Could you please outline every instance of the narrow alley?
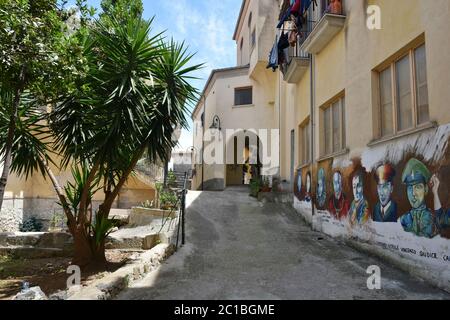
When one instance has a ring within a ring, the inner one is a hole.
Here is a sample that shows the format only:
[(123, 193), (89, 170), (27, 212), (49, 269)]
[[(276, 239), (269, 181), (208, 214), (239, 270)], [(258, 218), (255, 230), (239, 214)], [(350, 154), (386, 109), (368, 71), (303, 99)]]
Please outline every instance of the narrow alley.
[[(370, 256), (363, 254), (319, 233), (312, 231), (291, 207), (267, 203), (262, 203), (248, 196), (248, 191), (241, 189), (228, 189), (223, 192), (202, 192), (188, 191), (187, 226), (187, 244), (172, 256), (158, 269), (119, 295), (117, 299), (132, 299), (136, 300), (153, 299), (192, 299), (196, 300), (213, 299), (253, 300), (258, 299), (388, 299), (450, 299), (450, 295), (423, 282)], [(378, 265), (381, 269), (381, 290), (368, 290), (367, 285), (368, 275), (365, 270), (372, 265)]]

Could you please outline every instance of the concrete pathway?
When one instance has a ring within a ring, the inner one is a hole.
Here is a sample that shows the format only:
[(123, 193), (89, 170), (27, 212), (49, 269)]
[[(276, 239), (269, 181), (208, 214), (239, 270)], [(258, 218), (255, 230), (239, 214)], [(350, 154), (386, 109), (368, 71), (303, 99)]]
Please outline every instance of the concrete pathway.
[[(334, 240), (312, 231), (290, 207), (273, 204), (263, 204), (249, 197), (247, 191), (240, 189), (231, 189), (224, 192), (188, 192), (187, 231), (187, 244), (158, 269), (120, 295), (118, 299), (214, 299), (233, 299), (237, 300), (264, 299), (450, 299), (450, 295), (383, 263), (377, 259), (358, 252)], [(382, 271), (382, 290), (372, 291), (367, 289), (367, 268), (372, 265), (379, 265)]]

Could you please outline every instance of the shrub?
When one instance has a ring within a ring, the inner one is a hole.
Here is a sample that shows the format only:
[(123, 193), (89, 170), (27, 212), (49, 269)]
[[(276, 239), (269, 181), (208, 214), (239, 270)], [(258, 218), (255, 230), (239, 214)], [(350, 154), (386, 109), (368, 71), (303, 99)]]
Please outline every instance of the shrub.
[(177, 204), (178, 200), (177, 194), (169, 190), (165, 190), (160, 192), (160, 207), (163, 209), (176, 209)]
[(177, 179), (175, 174), (173, 170), (171, 170), (168, 172), (167, 181), (167, 185), (171, 188), (176, 188), (177, 186)]
[(144, 208), (151, 209), (155, 208), (155, 205), (154, 200), (148, 200), (146, 201), (141, 203), (141, 207)]
[(254, 197), (258, 197), (258, 195), (261, 189), (261, 183), (259, 179), (255, 179), (257, 180), (252, 180), (250, 183), (250, 196)]
[(42, 231), (43, 227), (42, 223), (34, 217), (31, 217), (27, 219), (21, 224), (19, 228), (21, 232), (38, 232)]

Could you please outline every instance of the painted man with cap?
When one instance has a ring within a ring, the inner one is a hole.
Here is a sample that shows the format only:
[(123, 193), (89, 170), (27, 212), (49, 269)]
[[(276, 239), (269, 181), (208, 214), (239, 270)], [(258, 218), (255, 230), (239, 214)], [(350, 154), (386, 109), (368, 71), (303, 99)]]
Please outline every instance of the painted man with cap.
[(395, 170), (391, 165), (387, 163), (382, 165), (377, 168), (375, 174), (375, 178), (377, 185), (377, 191), (379, 200), (374, 209), (373, 214), (373, 222), (397, 222), (398, 219), (397, 214), (397, 203), (392, 200), (392, 194), (394, 189), (393, 180), (396, 174)]
[[(403, 183), (407, 185), (407, 191), (408, 199), (412, 207), (411, 211), (402, 216), (400, 221), (405, 231), (410, 232), (422, 237), (432, 238), (437, 235), (440, 229), (448, 226), (448, 213), (445, 213), (441, 206), (438, 194), (439, 182), (436, 176), (432, 176), (428, 168), (420, 161), (413, 158), (407, 164), (403, 173), (402, 178)], [(435, 216), (432, 212), (426, 205), (425, 199), (429, 191), (429, 184), (431, 180), (432, 191), (434, 195), (435, 209)]]

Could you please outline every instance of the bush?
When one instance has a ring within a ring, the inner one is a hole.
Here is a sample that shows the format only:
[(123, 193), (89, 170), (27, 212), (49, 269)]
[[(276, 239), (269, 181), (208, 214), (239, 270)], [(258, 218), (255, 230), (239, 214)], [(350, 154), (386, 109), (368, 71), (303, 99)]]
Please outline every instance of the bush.
[(177, 186), (177, 179), (175, 174), (173, 170), (171, 170), (168, 172), (167, 181), (167, 185), (171, 188), (176, 188)]
[(42, 223), (35, 218), (37, 217), (30, 217), (21, 224), (20, 223), (20, 228), (19, 228), (21, 232), (38, 232), (42, 231), (43, 227)]
[(140, 205), (142, 208), (151, 209), (155, 208), (155, 205), (154, 200), (148, 200), (146, 201), (141, 203), (141, 205)]
[(159, 201), (160, 199), (160, 205), (161, 209), (176, 209), (177, 204), (178, 200), (177, 194), (169, 190), (165, 190), (160, 192)]
[(250, 196), (254, 197), (258, 197), (258, 195), (261, 190), (261, 183), (259, 179), (255, 179), (257, 180), (252, 180), (250, 183)]

